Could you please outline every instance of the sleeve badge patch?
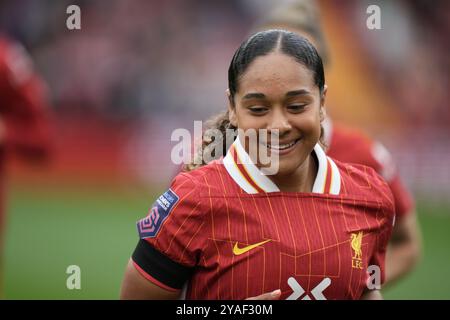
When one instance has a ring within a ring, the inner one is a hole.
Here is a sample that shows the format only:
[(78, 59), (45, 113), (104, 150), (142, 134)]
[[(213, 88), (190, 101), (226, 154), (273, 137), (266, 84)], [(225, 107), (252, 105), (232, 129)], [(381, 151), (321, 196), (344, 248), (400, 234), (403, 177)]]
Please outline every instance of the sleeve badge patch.
[(166, 219), (172, 210), (175, 205), (179, 200), (179, 197), (170, 189), (169, 189), (157, 199), (155, 203), (146, 217), (137, 222), (137, 227), (140, 238), (142, 239), (155, 237), (160, 229), (163, 223)]

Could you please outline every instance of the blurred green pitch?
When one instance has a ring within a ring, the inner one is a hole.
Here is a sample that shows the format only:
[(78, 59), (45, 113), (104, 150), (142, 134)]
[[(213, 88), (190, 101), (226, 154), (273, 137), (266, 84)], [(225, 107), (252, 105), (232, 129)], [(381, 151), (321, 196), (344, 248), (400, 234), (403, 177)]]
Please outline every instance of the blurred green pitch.
[[(103, 186), (86, 185), (70, 186), (35, 185), (26, 187), (17, 183), (10, 186), (9, 192), (8, 227), (6, 237), (4, 287), (5, 299), (117, 299), (125, 265), (137, 241), (135, 222), (146, 214), (155, 197), (165, 188), (147, 190), (141, 187), (127, 188), (115, 185)], [(421, 263), (411, 276), (384, 292), (385, 299), (450, 299), (450, 279), (448, 272), (450, 265), (450, 205), (441, 206), (419, 201), (420, 220), (424, 236), (424, 255)], [(81, 267), (81, 290), (67, 290), (66, 285), (66, 268), (73, 264)]]

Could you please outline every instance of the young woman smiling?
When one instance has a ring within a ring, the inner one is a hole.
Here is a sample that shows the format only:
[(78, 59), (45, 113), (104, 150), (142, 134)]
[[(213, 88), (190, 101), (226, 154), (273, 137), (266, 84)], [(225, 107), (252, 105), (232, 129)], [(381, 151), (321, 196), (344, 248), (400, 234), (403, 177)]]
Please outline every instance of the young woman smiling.
[[(121, 297), (125, 299), (176, 299), (183, 295), (188, 299), (244, 299), (250, 297), (265, 298), (269, 296), (282, 299), (341, 299), (380, 298), (379, 290), (369, 290), (367, 286), (368, 270), (379, 270), (380, 281), (384, 280), (384, 263), (386, 247), (392, 230), (394, 212), (393, 199), (389, 187), (372, 169), (363, 166), (343, 164), (326, 156), (320, 144), (322, 132), (321, 123), (325, 116), (324, 104), (327, 90), (321, 58), (314, 47), (306, 39), (288, 31), (270, 30), (254, 34), (240, 46), (234, 55), (229, 68), (228, 111), (225, 118), (219, 116), (217, 125), (225, 129), (238, 130), (239, 134), (224, 157), (192, 171), (179, 173), (167, 191), (156, 200), (147, 217), (138, 222), (140, 240), (128, 265), (122, 287)], [(271, 156), (276, 156), (278, 169), (275, 175), (265, 175), (258, 158), (253, 157), (245, 132), (266, 129), (267, 135), (258, 136), (258, 148), (265, 147)], [(273, 132), (279, 137), (279, 143), (272, 144), (266, 137)]]

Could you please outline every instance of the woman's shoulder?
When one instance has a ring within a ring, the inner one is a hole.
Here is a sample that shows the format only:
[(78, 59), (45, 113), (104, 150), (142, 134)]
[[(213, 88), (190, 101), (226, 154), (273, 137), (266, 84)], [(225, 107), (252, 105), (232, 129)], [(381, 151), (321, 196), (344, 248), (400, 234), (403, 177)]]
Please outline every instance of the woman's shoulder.
[(334, 160), (339, 169), (341, 178), (341, 196), (351, 201), (359, 207), (364, 207), (364, 212), (374, 210), (383, 217), (382, 221), (388, 226), (392, 226), (395, 220), (395, 201), (391, 189), (385, 180), (372, 168), (361, 164), (345, 163)]
[(380, 201), (389, 205), (393, 204), (394, 202), (393, 196), (389, 186), (385, 180), (371, 167), (359, 164), (351, 163), (346, 163), (333, 159), (340, 172), (342, 186), (341, 192), (348, 195), (360, 197), (368, 200), (369, 201)]
[(180, 185), (185, 185), (185, 188), (196, 189), (198, 193), (205, 189), (209, 189), (213, 188), (218, 185), (218, 182), (221, 181), (224, 169), (221, 160), (214, 160), (212, 162), (189, 171), (185, 170), (180, 172), (172, 181), (172, 187), (176, 187)]
[(167, 191), (156, 200), (157, 204), (169, 211), (168, 208), (174, 208), (172, 216), (184, 216), (186, 212), (190, 212), (191, 217), (205, 214), (208, 210), (210, 203), (209, 199), (211, 194), (211, 187), (218, 184), (211, 180), (217, 170), (212, 163), (190, 171), (181, 171), (173, 178)]

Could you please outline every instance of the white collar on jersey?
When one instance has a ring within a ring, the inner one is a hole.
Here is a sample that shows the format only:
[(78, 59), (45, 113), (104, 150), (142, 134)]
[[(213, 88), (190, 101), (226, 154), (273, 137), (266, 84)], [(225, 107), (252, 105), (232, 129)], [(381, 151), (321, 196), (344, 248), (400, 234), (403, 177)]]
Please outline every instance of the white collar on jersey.
[[(250, 157), (240, 142), (239, 137), (237, 137), (224, 158), (223, 163), (227, 171), (235, 182), (247, 193), (253, 194), (263, 192), (280, 192), (279, 188), (251, 161)], [(336, 195), (340, 193), (341, 179), (339, 170), (333, 160), (327, 156), (320, 145), (317, 143), (313, 150), (317, 157), (319, 166), (316, 178), (313, 187), (312, 193), (331, 194)]]

